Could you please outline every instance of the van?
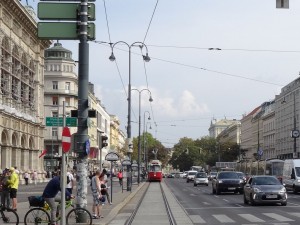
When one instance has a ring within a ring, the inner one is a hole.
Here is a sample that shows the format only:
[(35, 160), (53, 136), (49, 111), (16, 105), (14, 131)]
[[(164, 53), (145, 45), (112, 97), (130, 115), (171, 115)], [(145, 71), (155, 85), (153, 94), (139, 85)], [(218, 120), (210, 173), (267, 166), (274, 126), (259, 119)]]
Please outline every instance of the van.
[(185, 182), (189, 183), (189, 181), (194, 181), (194, 178), (196, 174), (198, 171), (193, 171), (191, 170), (187, 172), (187, 181)]
[(300, 191), (300, 159), (287, 159), (284, 161), (283, 170), (283, 175), (282, 180), (287, 190), (290, 190), (296, 193)]

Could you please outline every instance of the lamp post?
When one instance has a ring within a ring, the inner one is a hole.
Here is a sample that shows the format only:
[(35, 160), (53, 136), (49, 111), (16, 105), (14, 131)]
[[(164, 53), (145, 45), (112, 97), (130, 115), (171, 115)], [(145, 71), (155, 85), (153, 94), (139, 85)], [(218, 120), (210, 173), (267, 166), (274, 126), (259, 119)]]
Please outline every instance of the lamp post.
[(140, 139), (141, 133), (141, 95), (143, 91), (148, 91), (150, 95), (149, 100), (149, 102), (152, 102), (153, 100), (151, 92), (149, 89), (145, 88), (146, 89), (140, 89), (142, 90), (136, 89), (132, 89), (132, 91), (137, 91), (139, 94), (139, 122), (138, 139), (138, 180), (137, 180), (139, 185), (140, 181), (140, 172), (141, 156), (141, 143)]
[[(113, 53), (113, 50), (116, 45), (121, 43), (127, 45), (127, 46), (129, 50), (129, 69), (128, 73), (129, 77), (128, 88), (128, 99), (127, 97), (128, 103), (128, 111), (127, 130), (127, 139), (128, 149), (127, 153), (130, 161), (131, 159), (132, 148), (131, 129), (131, 48), (134, 47), (139, 47), (142, 49), (144, 46), (146, 49), (146, 55), (143, 55), (143, 60), (147, 62), (151, 61), (150, 60), (150, 58), (148, 55), (148, 49), (146, 45), (144, 43), (140, 42), (135, 42), (130, 45), (126, 42), (122, 41), (119, 41), (111, 45), (112, 52), (110, 57), (109, 58), (110, 61), (115, 61), (116, 58), (115, 57)], [(131, 178), (127, 176), (127, 191), (131, 191)], [(130, 166), (127, 166), (127, 171), (131, 170), (130, 169)]]
[(146, 162), (146, 158), (145, 143), (145, 131), (146, 121), (145, 116), (146, 118), (146, 113), (148, 113), (148, 120), (151, 120), (150, 113), (149, 111), (145, 111), (144, 114), (144, 118), (143, 133), (143, 159), (144, 163)]
[[(146, 166), (146, 170), (148, 170), (148, 149), (147, 151), (146, 145), (147, 141), (145, 141), (144, 144), (144, 148), (145, 158)], [(151, 124), (152, 123), (148, 122), (146, 124), (146, 135), (148, 132), (148, 124), (150, 124), (149, 130), (150, 129), (152, 129)]]

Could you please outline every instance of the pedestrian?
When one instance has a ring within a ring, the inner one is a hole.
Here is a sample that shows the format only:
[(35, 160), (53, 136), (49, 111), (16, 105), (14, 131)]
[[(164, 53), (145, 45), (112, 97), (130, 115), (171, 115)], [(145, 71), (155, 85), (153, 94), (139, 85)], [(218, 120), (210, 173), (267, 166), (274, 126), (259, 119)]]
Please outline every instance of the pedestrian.
[[(43, 197), (48, 204), (51, 210), (51, 214), (50, 219), (51, 225), (57, 225), (56, 223), (57, 207), (55, 202), (55, 198), (59, 191), (61, 190), (60, 185), (60, 176), (56, 176), (50, 180), (46, 186), (43, 192)], [(65, 190), (66, 194), (66, 198), (67, 200), (73, 198), (73, 196), (69, 193), (67, 189)]]
[(1, 204), (3, 209), (10, 208), (10, 191), (9, 187), (8, 182), (7, 183), (10, 174), (8, 169), (4, 169), (6, 170), (3, 170), (3, 173), (0, 181), (0, 185), (2, 185), (1, 200)]
[(104, 168), (99, 178), (101, 182), (101, 184), (102, 184), (104, 185), (100, 188), (105, 188), (106, 191), (104, 192), (107, 198), (108, 203), (111, 205), (112, 205), (112, 204), (109, 193), (107, 190), (108, 188), (107, 184), (108, 182), (107, 170), (105, 169)]
[(37, 178), (38, 174), (37, 173), (35, 169), (32, 175), (32, 179), (34, 183), (34, 185), (37, 185)]
[(15, 168), (15, 173), (19, 175), (20, 172), (19, 171), (15, 165), (14, 170)]
[(28, 185), (29, 177), (29, 175), (27, 171), (24, 173), (24, 176), (25, 184)]
[(15, 168), (13, 167), (11, 167), (9, 171), (10, 171), (10, 176), (7, 181), (10, 189), (10, 197), (12, 200), (12, 209), (16, 211), (17, 211), (17, 192), (19, 184), (19, 177), (17, 173), (15, 172)]
[(120, 186), (122, 186), (122, 182), (123, 178), (122, 170), (119, 170), (118, 175), (117, 173), (117, 178), (118, 176)]
[(68, 191), (72, 194), (72, 191), (75, 185), (75, 181), (76, 181), (71, 171), (68, 171), (66, 175), (68, 176), (69, 180), (69, 182), (68, 182), (66, 187)]
[(102, 209), (101, 202), (101, 196), (102, 198), (101, 191), (101, 186), (100, 182), (99, 177), (101, 173), (100, 170), (97, 170), (95, 174), (96, 175), (92, 177), (91, 182), (91, 189), (93, 197), (93, 208), (92, 206), (93, 219), (97, 219), (101, 218), (101, 207)]

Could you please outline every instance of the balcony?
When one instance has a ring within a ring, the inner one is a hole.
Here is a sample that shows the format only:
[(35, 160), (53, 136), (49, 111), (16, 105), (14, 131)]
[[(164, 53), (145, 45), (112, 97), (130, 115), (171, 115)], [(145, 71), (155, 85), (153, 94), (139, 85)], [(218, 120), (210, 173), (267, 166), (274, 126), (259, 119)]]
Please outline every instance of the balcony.
[(47, 94), (50, 95), (56, 94), (57, 95), (64, 95), (73, 96), (77, 97), (78, 96), (78, 92), (77, 90), (73, 90), (57, 89), (45, 89), (44, 93), (45, 93), (46, 96)]

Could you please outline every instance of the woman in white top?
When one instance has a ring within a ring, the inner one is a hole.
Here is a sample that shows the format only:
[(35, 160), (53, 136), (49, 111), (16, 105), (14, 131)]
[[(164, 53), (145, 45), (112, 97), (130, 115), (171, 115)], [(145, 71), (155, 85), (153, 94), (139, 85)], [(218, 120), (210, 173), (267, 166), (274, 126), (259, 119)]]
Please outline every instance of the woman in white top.
[(99, 170), (97, 170), (95, 176), (92, 177), (91, 182), (91, 189), (93, 197), (93, 205), (92, 209), (93, 215), (93, 219), (97, 219), (100, 218), (101, 212), (101, 200), (100, 202), (101, 194), (101, 186), (100, 182), (99, 177), (101, 173)]

